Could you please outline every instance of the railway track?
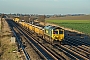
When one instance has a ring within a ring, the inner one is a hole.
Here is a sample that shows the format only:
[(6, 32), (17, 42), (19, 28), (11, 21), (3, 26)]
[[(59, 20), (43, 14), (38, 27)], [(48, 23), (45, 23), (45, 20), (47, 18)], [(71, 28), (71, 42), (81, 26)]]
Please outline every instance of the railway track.
[[(87, 43), (85, 41), (74, 38), (71, 38), (71, 37), (65, 36), (65, 43), (68, 43), (67, 45), (62, 45), (57, 47), (57, 48), (59, 48), (59, 49), (62, 47), (63, 50), (65, 49), (65, 51), (64, 52), (66, 52), (66, 53), (68, 52), (68, 53), (71, 53), (69, 54), (73, 59), (83, 59), (84, 60), (85, 59), (85, 60), (89, 60), (90, 59), (90, 43)], [(66, 52), (66, 50), (69, 50)], [(72, 54), (71, 56), (70, 54)], [(88, 57), (89, 54), (89, 57)], [(56, 46), (55, 46), (56, 47)], [(64, 49), (63, 49), (64, 48)]]
[(44, 47), (39, 43), (26, 33), (26, 35), (24, 30), (23, 32), (22, 28), (21, 30), (20, 27), (18, 27), (15, 25), (18, 30), (18, 31), (22, 31), (20, 32), (29, 40), (32, 45), (33, 43), (33, 45), (36, 49), (36, 50), (40, 52), (38, 53), (43, 55), (45, 59), (52, 59), (56, 60), (60, 58), (58, 57), (53, 54), (47, 49)]
[[(38, 39), (33, 37), (34, 40), (38, 42), (38, 44), (42, 46), (52, 54), (50, 55), (52, 55), (58, 59), (62, 59), (63, 60), (64, 59), (65, 60), (65, 58), (61, 56), (59, 55), (61, 54), (59, 54), (54, 51), (54, 52), (45, 46), (36, 40)], [(30, 34), (30, 33), (28, 34), (29, 36)], [(27, 33), (28, 33), (28, 32), (27, 31)], [(31, 34), (32, 34), (33, 33), (31, 33)]]
[[(79, 59), (85, 59), (88, 60), (89, 58), (85, 57), (85, 55), (83, 55), (82, 53), (78, 53), (78, 51), (80, 52), (80, 49), (76, 47), (73, 47), (79, 49), (79, 50), (75, 51), (68, 48), (68, 46), (61, 46), (61, 47), (59, 47), (59, 50), (60, 48), (63, 49), (62, 51), (64, 50), (64, 52), (66, 54), (66, 53), (69, 53), (67, 54), (71, 59), (78, 59), (79, 60)], [(62, 47), (62, 48), (61, 48)], [(63, 48), (64, 48), (64, 49)], [(66, 51), (66, 52), (65, 52)]]
[[(56, 50), (51, 50), (48, 48), (48, 49), (50, 52), (53, 51), (55, 52), (52, 52), (54, 56), (59, 56), (56, 58), (64, 60), (63, 59), (65, 60), (64, 55), (62, 53), (63, 56), (62, 56), (59, 54), (57, 54), (59, 53), (54, 51)], [(42, 44), (39, 43), (39, 44), (43, 46)], [(44, 46), (46, 49), (47, 47)], [(28, 31), (28, 33), (29, 33), (29, 32)], [(37, 42), (37, 39), (36, 40)], [(67, 58), (66, 57), (66, 59), (67, 59)]]
[[(80, 40), (76, 40), (77, 39), (71, 38), (71, 37), (65, 37), (65, 43), (67, 43), (67, 45), (61, 45), (62, 46), (54, 45), (54, 46), (52, 46), (53, 48), (51, 48), (50, 46), (49, 47), (47, 47), (47, 44), (46, 45), (45, 44), (43, 44), (40, 42), (37, 39), (43, 40), (42, 39), (38, 37), (38, 38), (33, 38), (36, 37), (35, 34), (33, 34), (31, 32), (28, 32), (28, 30), (24, 28), (22, 28), (18, 26), (18, 28), (17, 29), (19, 29), (21, 31), (22, 31), (24, 36), (27, 36), (27, 37), (25, 37), (29, 41), (29, 39), (28, 38), (30, 37), (30, 38), (32, 38), (33, 40), (36, 41), (36, 46), (34, 46), (34, 49), (38, 45), (42, 46), (43, 49), (46, 49), (49, 52), (49, 54), (52, 54), (53, 55), (53, 57), (57, 57), (55, 59), (61, 59), (61, 60), (70, 60), (70, 59), (79, 60), (82, 59), (82, 60), (89, 60), (89, 57), (87, 55), (90, 54), (90, 47), (89, 47), (90, 45), (83, 42), (83, 41)], [(64, 53), (64, 54), (60, 54), (56, 50), (58, 50), (60, 52), (62, 51), (62, 53)], [(66, 54), (66, 57), (68, 57), (65, 59), (65, 56), (64, 55)], [(47, 59), (47, 58), (45, 58), (45, 56), (44, 56), (44, 59)], [(35, 49), (36, 50), (38, 51), (38, 49)], [(79, 45), (82, 45), (82, 46), (79, 46)], [(24, 33), (26, 33), (25, 35)], [(30, 35), (32, 35), (31, 37)], [(31, 44), (32, 42), (30, 42)], [(55, 49), (57, 49), (55, 50)], [(30, 40), (31, 40), (31, 39)], [(35, 44), (35, 43), (34, 43)], [(83, 44), (83, 45), (82, 44)], [(33, 45), (32, 46), (33, 46)], [(44, 45), (45, 45), (45, 46)], [(39, 52), (40, 53), (40, 52)], [(68, 59), (67, 59), (68, 58)]]
[(16, 38), (17, 41), (19, 45), (19, 47), (21, 47), (25, 56), (25, 58), (26, 60), (30, 60), (30, 56), (28, 54), (24, 49), (24, 47), (21, 41), (20, 40), (19, 36), (17, 36), (16, 31), (12, 28), (14, 27), (10, 21), (7, 21), (8, 25), (9, 23), (10, 29), (11, 29), (13, 33)]
[[(80, 41), (78, 40), (73, 40), (71, 43), (70, 40), (71, 42), (70, 38), (69, 40), (65, 40), (69, 43), (70, 43), (71, 46), (71, 44), (78, 47), (74, 47), (77, 48), (79, 50), (78, 48), (80, 48), (80, 50), (84, 50), (82, 51), (88, 54), (90, 53), (90, 47), (88, 46), (87, 46)], [(77, 43), (77, 44), (76, 45), (76, 43)]]
[(90, 44), (84, 42), (80, 40), (69, 37), (65, 37), (66, 41), (65, 39), (66, 44), (67, 42), (69, 46), (63, 46), (66, 47), (71, 50), (77, 53), (75, 54), (79, 56), (86, 60), (89, 60), (90, 58), (90, 57), (87, 56), (90, 55)]
[[(63, 59), (66, 60), (64, 59), (69, 60), (71, 58), (73, 59), (78, 59), (74, 57), (73, 58), (71, 54), (68, 54), (67, 53), (68, 52), (65, 52), (66, 51), (61, 49), (62, 51), (62, 54), (58, 54), (58, 51), (57, 53), (59, 56), (60, 58), (60, 56), (65, 58)], [(65, 54), (66, 54), (69, 56), (70, 58), (69, 58), (65, 56)], [(29, 31), (25, 28), (22, 29), (26, 29), (26, 31)], [(47, 44), (44, 45), (47, 46)], [(50, 48), (51, 47), (47, 48), (50, 49)], [(41, 39), (40, 37), (39, 39)], [(54, 52), (56, 52), (55, 50)], [(28, 33), (29, 33), (30, 32), (28, 32)], [(34, 35), (35, 35), (35, 34), (34, 33)], [(42, 44), (41, 43), (41, 45), (42, 45)], [(49, 45), (50, 45), (50, 44), (49, 43)], [(59, 52), (60, 52), (60, 51), (59, 50)], [(64, 54), (63, 53), (64, 52)]]
[[(65, 49), (64, 52), (62, 49), (62, 51), (70, 57), (69, 60), (70, 58), (75, 59), (83, 59), (79, 57), (77, 57), (79, 58), (75, 57), (76, 56), (75, 53), (73, 57), (73, 55), (69, 54), (68, 55), (66, 51), (65, 53)], [(24, 29), (24, 28), (23, 27), (23, 29)], [(26, 31), (27, 31), (27, 30), (26, 29)], [(29, 32), (28, 31), (28, 33), (29, 33)], [(42, 44), (41, 43), (41, 45), (42, 45)], [(49, 47), (49, 49), (50, 49), (50, 48)], [(54, 50), (54, 52), (55, 52), (55, 51)], [(57, 52), (57, 54), (58, 54), (58, 53)], [(59, 56), (60, 58), (60, 55)], [(64, 55), (63, 54), (63, 56), (64, 56)]]
[[(85, 42), (85, 41), (67, 36), (65, 36), (65, 43), (68, 43), (67, 45), (62, 45), (58, 47), (62, 47), (68, 50), (68, 51), (71, 51), (72, 53), (74, 53), (72, 54), (74, 56), (74, 58), (76, 58), (76, 59), (78, 58), (79, 59), (89, 60), (90, 59), (90, 43)], [(75, 57), (75, 56), (77, 56)], [(76, 58), (76, 57), (78, 57)], [(63, 50), (64, 50), (64, 49)], [(73, 54), (74, 54), (74, 55)], [(88, 56), (89, 56), (89, 57)]]

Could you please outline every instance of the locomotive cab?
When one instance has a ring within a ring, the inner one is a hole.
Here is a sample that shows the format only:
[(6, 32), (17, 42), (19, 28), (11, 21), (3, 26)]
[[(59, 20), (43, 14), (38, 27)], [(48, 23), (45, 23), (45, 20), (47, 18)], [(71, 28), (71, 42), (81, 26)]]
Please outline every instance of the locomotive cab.
[(52, 29), (52, 36), (54, 44), (60, 43), (61, 45), (62, 40), (63, 42), (64, 36), (64, 30), (63, 29), (59, 27), (54, 27), (56, 28)]
[(54, 45), (55, 44), (56, 44), (60, 43), (61, 45), (61, 43), (64, 39), (64, 30), (62, 28), (55, 26), (49, 26), (51, 25), (47, 26), (44, 27), (45, 31), (45, 35), (46, 39), (48, 39), (49, 42)]

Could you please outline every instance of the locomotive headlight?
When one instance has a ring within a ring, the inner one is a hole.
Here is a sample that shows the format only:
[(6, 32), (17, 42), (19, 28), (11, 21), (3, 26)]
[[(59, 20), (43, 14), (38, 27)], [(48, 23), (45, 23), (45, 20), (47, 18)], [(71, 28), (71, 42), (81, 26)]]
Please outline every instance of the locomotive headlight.
[(58, 39), (58, 36), (55, 36), (55, 39)]

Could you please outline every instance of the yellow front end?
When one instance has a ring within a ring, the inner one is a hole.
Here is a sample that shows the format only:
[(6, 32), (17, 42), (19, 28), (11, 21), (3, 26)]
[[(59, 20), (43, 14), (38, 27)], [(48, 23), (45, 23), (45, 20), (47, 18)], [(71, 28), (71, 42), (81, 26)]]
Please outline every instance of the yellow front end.
[(19, 22), (19, 18), (14, 18), (15, 23), (16, 22)]
[(59, 39), (58, 37), (59, 41), (65, 40), (64, 39), (64, 34), (59, 34)]
[(58, 41), (60, 41), (64, 40), (64, 30), (61, 30), (57, 29), (55, 34), (54, 32), (52, 35), (53, 40)]

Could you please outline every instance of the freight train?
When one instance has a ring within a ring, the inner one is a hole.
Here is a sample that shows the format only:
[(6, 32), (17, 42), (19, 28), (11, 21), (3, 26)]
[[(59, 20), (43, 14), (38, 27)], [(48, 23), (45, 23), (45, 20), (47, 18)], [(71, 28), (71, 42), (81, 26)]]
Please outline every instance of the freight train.
[[(51, 44), (54, 44), (52, 45), (57, 44), (61, 44), (61, 43), (64, 39), (64, 29), (63, 29), (59, 27), (50, 25), (42, 27), (37, 26), (29, 23), (27, 23), (23, 21), (20, 22), (18, 19), (14, 19), (14, 21), (19, 23), (21, 25), (27, 29), (31, 31), (36, 33), (37, 35), (38, 36), (39, 36)], [(19, 21), (17, 21), (17, 20), (18, 20)]]

